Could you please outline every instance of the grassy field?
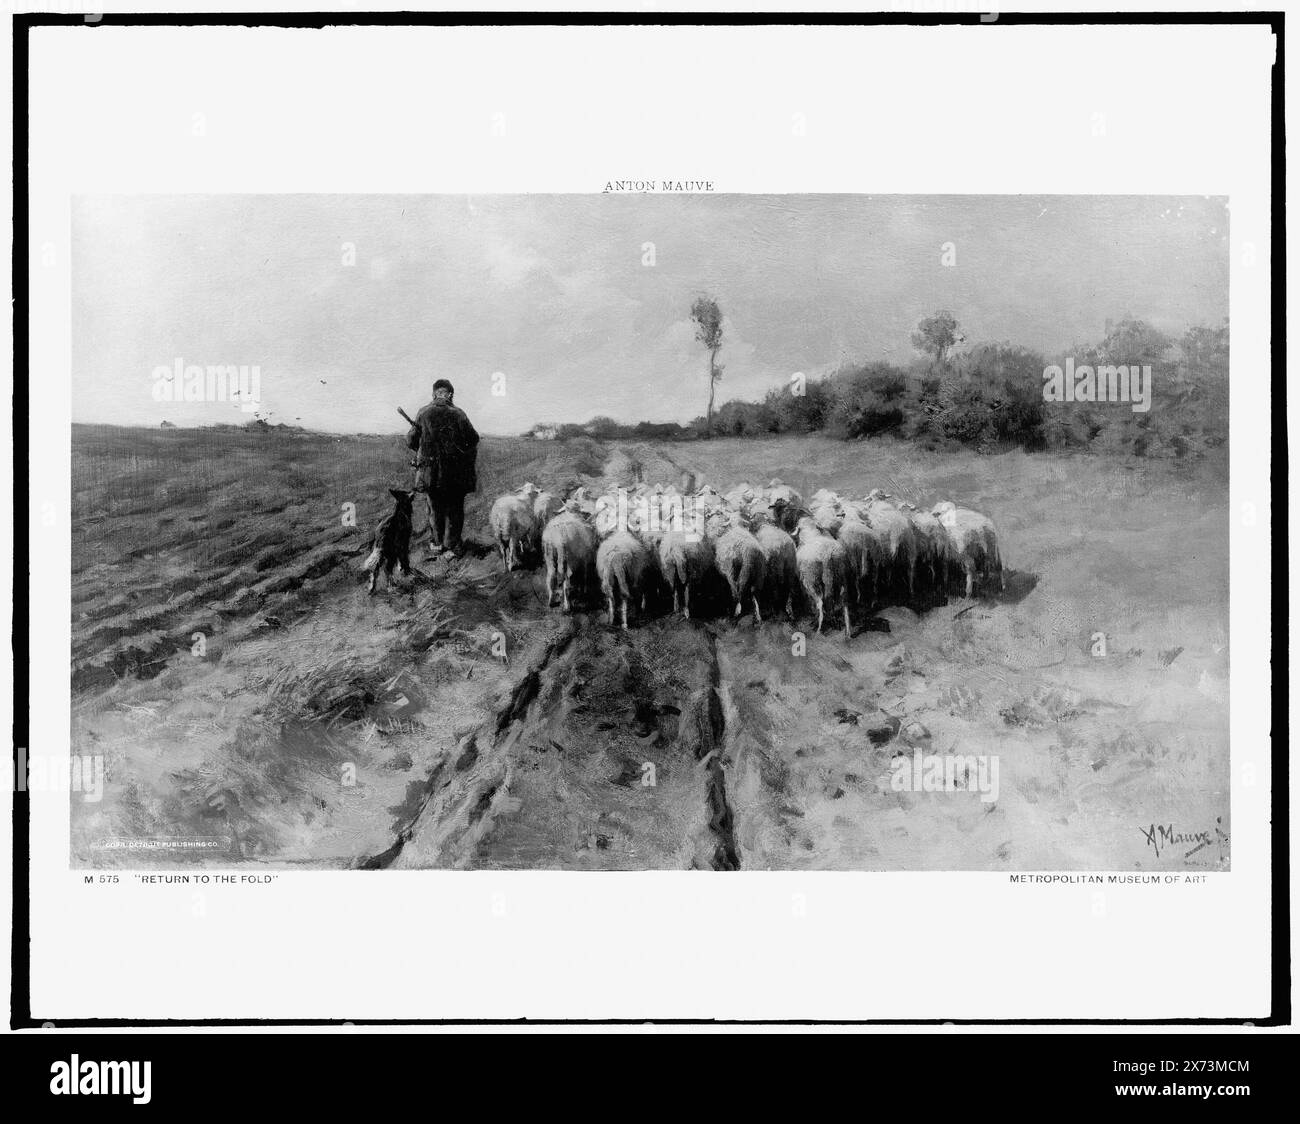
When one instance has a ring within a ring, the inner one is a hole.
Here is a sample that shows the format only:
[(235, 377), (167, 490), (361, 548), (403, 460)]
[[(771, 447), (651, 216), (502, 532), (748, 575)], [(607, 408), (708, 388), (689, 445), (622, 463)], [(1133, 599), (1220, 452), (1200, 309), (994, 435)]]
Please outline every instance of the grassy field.
[[(400, 439), (243, 430), (145, 430), (76, 426), (73, 431), (72, 752), (103, 757), (108, 782), (101, 802), (73, 798), (73, 860), (80, 865), (258, 864), (360, 867), (979, 869), (983, 870), (1227, 868), (1228, 860), (1228, 610), (1226, 461), (1170, 462), (1034, 455), (929, 454), (894, 442), (843, 443), (812, 436), (645, 445), (485, 439), (466, 529), (484, 548), (368, 599), (359, 567), (368, 531), (388, 508), (387, 488), (410, 480)], [(621, 635), (595, 613), (547, 610), (539, 572), (506, 573), (486, 547), (485, 509), (493, 496), (526, 480), (563, 489), (584, 482), (676, 482), (686, 468), (721, 487), (779, 477), (808, 494), (820, 486), (860, 495), (875, 485), (925, 505), (948, 497), (997, 521), (1010, 576), (999, 598), (887, 609), (844, 634), (811, 635), (807, 621), (683, 621), (658, 613)], [(997, 800), (971, 792), (898, 792), (889, 785), (893, 760), (916, 752), (998, 757)], [(1211, 832), (1212, 845), (1150, 845), (1145, 832), (1161, 824), (1188, 835)]]

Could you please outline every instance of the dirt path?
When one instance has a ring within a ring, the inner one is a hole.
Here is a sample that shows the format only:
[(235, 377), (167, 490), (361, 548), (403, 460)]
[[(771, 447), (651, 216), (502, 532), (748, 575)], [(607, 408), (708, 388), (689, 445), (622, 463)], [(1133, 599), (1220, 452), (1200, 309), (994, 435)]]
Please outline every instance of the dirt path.
[(432, 774), (426, 800), (392, 849), (361, 864), (366, 866), (600, 869), (736, 869), (740, 864), (727, 792), (726, 737), (715, 636), (712, 628), (659, 620), (625, 634), (581, 614), (523, 675), (508, 702), (461, 742), (448, 765)]

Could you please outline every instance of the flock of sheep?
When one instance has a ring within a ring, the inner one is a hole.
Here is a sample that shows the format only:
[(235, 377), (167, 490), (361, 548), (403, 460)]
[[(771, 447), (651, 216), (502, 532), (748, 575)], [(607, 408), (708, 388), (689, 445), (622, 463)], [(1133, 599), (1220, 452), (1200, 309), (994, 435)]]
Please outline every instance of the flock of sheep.
[(758, 622), (764, 609), (785, 610), (794, 618), (794, 597), (801, 592), (814, 613), (819, 633), (827, 610), (842, 609), (848, 638), (850, 604), (872, 610), (891, 589), (911, 601), (920, 591), (945, 592), (952, 583), (963, 581), (967, 598), (984, 581), (1002, 588), (1002, 567), (996, 530), (989, 518), (946, 501), (924, 513), (876, 488), (861, 500), (850, 500), (822, 488), (807, 499), (777, 479), (764, 488), (742, 484), (724, 495), (707, 485), (685, 491), (672, 487), (640, 485), (593, 494), (581, 486), (564, 499), (529, 484), (494, 501), (490, 514), (491, 528), (508, 571), (522, 564), (527, 553), (545, 560), (549, 604), (571, 611), (574, 582), (588, 590), (593, 573), (598, 577), (611, 620), (627, 628), (629, 604), (638, 604), (644, 613), (648, 596), (658, 587), (671, 590), (674, 611), (690, 617), (692, 596), (716, 573), (727, 583), (737, 617), (750, 605)]

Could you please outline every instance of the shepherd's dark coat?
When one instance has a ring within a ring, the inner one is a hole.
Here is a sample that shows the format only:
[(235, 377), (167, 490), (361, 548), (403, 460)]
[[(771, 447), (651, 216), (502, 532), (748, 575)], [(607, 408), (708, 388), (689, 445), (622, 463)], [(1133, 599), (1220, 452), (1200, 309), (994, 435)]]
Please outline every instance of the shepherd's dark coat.
[(477, 490), (476, 457), (479, 436), (464, 412), (450, 402), (436, 400), (422, 408), (408, 434), (408, 447), (418, 454), (417, 486), (421, 491), (437, 492), (447, 495), (463, 495)]

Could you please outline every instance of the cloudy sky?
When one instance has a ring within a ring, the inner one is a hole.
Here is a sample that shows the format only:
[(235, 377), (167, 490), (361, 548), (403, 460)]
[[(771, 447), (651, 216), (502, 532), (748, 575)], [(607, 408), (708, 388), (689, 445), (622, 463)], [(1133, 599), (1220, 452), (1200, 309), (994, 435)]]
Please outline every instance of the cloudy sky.
[[(1219, 324), (1228, 314), (1228, 213), (1223, 200), (1141, 197), (752, 195), (386, 196), (81, 196), (73, 203), (73, 421), (157, 425), (163, 418), (184, 426), (248, 420), (229, 402), (156, 402), (152, 392), (155, 368), (175, 364), (259, 366), (263, 407), (272, 420), (341, 432), (396, 432), (399, 404), (414, 414), (438, 376), (455, 382), (458, 401), (484, 433), (518, 433), (538, 421), (584, 420), (603, 413), (622, 420), (687, 420), (705, 411), (707, 363), (689, 316), (690, 301), (701, 291), (717, 297), (724, 314), (723, 378), (718, 399), (757, 397), (799, 371), (815, 377), (853, 360), (910, 358), (910, 332), (919, 318), (943, 307), (955, 313), (969, 342), (1007, 339), (1053, 353), (1101, 338), (1106, 318), (1132, 313), (1176, 334), (1191, 324)], [(956, 265), (942, 265), (945, 242), (955, 247)]]

